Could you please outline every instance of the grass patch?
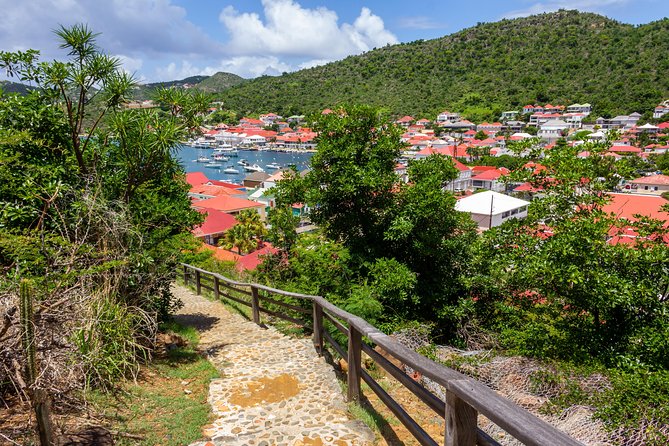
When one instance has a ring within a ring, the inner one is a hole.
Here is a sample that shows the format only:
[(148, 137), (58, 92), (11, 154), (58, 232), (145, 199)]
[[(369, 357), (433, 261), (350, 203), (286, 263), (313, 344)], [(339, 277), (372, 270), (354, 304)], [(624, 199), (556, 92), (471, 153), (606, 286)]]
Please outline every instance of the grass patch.
[[(187, 341), (187, 346), (169, 349), (164, 357), (157, 358), (150, 364), (142, 368), (137, 382), (127, 381), (122, 383), (118, 392), (112, 395), (99, 392), (92, 392), (89, 397), (94, 407), (110, 425), (110, 430), (132, 435), (133, 438), (118, 436), (116, 445), (134, 445), (147, 446), (151, 445), (172, 446), (188, 444), (202, 438), (202, 427), (210, 422), (210, 409), (207, 399), (210, 379), (220, 376), (214, 366), (196, 351), (198, 333), (194, 328), (180, 325), (174, 321), (161, 325), (162, 330), (179, 335)], [(136, 436), (143, 437), (139, 441)]]

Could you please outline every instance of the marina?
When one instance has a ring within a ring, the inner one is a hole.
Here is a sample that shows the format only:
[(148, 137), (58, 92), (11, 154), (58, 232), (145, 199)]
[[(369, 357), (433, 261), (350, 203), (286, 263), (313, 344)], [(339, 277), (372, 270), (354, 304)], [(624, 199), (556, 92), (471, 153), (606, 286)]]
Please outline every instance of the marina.
[[(285, 152), (266, 150), (250, 150), (229, 148), (225, 150), (215, 149), (206, 149), (185, 145), (181, 145), (176, 155), (186, 172), (206, 171), (207, 178), (241, 184), (244, 178), (254, 171), (258, 172), (263, 171), (271, 175), (282, 168), (287, 168), (294, 164), (300, 171), (308, 168), (313, 152)], [(221, 159), (217, 159), (217, 155), (224, 155)], [(202, 161), (198, 161), (201, 157)]]

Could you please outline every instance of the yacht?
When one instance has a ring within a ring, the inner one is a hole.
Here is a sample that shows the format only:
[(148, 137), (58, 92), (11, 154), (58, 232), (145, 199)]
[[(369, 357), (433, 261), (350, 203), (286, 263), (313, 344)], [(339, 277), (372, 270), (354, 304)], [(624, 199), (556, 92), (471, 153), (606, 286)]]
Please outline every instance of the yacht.
[(239, 170), (234, 168), (235, 167), (229, 167), (223, 170), (223, 172), (227, 174), (239, 174), (240, 172)]
[(212, 161), (211, 159), (205, 156), (199, 156), (196, 161), (199, 163), (208, 163)]
[(206, 164), (205, 163), (204, 167), (209, 168), (214, 168), (219, 169), (224, 166), (222, 165), (224, 164), (214, 162), (210, 162)]
[(266, 167), (267, 168), (272, 170), (281, 169), (281, 167), (278, 163), (274, 162), (273, 163), (267, 164)]
[(251, 172), (264, 172), (264, 169), (263, 169), (259, 166), (256, 164), (250, 165), (248, 164), (244, 166), (244, 168), (245, 170)]

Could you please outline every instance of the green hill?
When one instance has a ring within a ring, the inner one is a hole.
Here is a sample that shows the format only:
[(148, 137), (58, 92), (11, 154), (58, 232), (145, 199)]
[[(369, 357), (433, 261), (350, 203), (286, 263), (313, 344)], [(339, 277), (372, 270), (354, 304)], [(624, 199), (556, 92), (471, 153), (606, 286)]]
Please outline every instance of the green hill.
[(576, 102), (591, 102), (595, 114), (604, 116), (637, 111), (644, 114), (669, 96), (669, 18), (640, 26), (623, 24), (596, 14), (562, 10), (558, 12), (479, 25), (442, 38), (388, 46), (322, 66), (274, 77), (264, 76), (228, 89), (220, 96), (228, 108), (248, 113), (277, 112), (285, 116), (316, 111), (345, 102), (364, 103), (388, 108), (392, 113), (432, 117), (445, 109), (462, 112), (473, 120), (496, 118), (501, 111), (536, 102), (566, 104)]
[(205, 78), (196, 85), (196, 88), (208, 93), (216, 93), (221, 92), (231, 87), (245, 82), (245, 79), (235, 74), (222, 72), (218, 72), (211, 76)]
[(6, 93), (18, 93), (24, 96), (28, 91), (36, 89), (34, 87), (28, 86), (23, 84), (9, 81), (0, 81), (0, 89)]
[(181, 87), (191, 87), (196, 88), (208, 93), (219, 93), (230, 87), (246, 81), (242, 78), (232, 73), (219, 72), (211, 76), (207, 76), (201, 75), (188, 77), (184, 79), (178, 80), (145, 84), (137, 87), (133, 96), (137, 100), (150, 99), (154, 90), (158, 88)]

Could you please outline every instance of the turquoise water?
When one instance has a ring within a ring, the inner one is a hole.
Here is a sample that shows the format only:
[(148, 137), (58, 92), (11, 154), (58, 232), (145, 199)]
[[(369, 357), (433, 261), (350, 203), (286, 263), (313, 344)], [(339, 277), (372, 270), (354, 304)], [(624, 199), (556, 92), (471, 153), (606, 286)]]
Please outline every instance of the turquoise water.
[[(177, 155), (186, 172), (202, 172), (210, 179), (241, 183), (244, 178), (251, 173), (244, 170), (242, 166), (237, 163), (241, 160), (246, 160), (250, 165), (257, 164), (266, 171), (270, 175), (276, 172), (276, 169), (266, 168), (267, 164), (276, 163), (283, 167), (294, 165), (301, 171), (308, 167), (313, 153), (300, 153), (267, 151), (239, 150), (238, 157), (230, 157), (228, 162), (216, 162), (223, 165), (219, 168), (211, 168), (205, 167), (207, 163), (197, 163), (198, 156), (204, 156), (211, 158), (213, 154), (213, 149), (200, 149), (182, 145)], [(228, 167), (233, 167), (239, 171), (239, 174), (229, 174), (222, 171)]]

